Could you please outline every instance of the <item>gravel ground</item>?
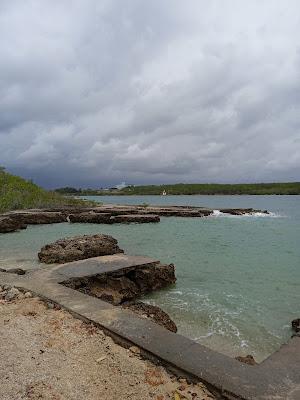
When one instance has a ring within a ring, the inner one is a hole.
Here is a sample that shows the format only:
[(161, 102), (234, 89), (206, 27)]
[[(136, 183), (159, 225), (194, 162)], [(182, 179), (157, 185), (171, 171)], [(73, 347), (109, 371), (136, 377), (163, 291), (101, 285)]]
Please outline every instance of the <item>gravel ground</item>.
[(38, 399), (61, 400), (118, 400), (122, 399), (139, 400), (149, 399), (160, 400), (174, 399), (206, 400), (214, 398), (207, 390), (203, 384), (189, 384), (183, 379), (178, 379), (171, 375), (163, 368), (141, 359), (138, 348), (125, 349), (115, 343), (99, 329), (74, 318), (66, 311), (58, 310), (36, 298), (31, 297), (30, 293), (20, 294), (16, 289), (0, 288), (0, 400)]

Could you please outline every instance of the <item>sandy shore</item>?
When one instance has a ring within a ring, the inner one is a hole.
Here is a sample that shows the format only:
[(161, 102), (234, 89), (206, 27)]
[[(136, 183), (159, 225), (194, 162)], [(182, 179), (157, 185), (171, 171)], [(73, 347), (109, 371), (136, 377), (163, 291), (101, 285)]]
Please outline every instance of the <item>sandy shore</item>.
[(1, 286), (0, 288), (0, 391), (2, 400), (32, 399), (67, 400), (100, 400), (129, 399), (134, 400), (153, 399), (158, 400), (177, 399), (199, 399), (206, 400), (214, 398), (207, 390), (203, 384), (188, 384), (185, 379), (178, 379), (166, 371), (163, 367), (157, 366), (146, 360), (141, 359), (137, 348), (125, 349), (115, 343), (99, 329), (73, 318), (69, 313), (62, 310), (56, 310), (51, 304), (47, 304), (37, 298), (25, 298), (23, 293), (11, 300), (1, 299)]

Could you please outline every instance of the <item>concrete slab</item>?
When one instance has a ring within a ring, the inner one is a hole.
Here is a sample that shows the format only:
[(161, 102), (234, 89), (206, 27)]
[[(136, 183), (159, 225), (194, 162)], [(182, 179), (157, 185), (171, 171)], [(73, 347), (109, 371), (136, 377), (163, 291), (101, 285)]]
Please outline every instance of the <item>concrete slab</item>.
[(159, 263), (159, 261), (148, 257), (140, 256), (131, 256), (121, 253), (113, 255), (96, 257), (63, 264), (63, 265), (56, 267), (56, 271), (60, 274), (68, 278), (76, 278), (99, 275), (98, 274), (115, 272), (121, 270), (133, 268), (139, 266), (154, 265)]

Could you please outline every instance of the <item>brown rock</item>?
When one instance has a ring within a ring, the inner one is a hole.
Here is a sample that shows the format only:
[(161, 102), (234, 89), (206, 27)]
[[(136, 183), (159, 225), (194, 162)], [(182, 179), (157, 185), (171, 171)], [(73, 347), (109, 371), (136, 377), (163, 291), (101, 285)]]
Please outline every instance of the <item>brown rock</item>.
[(168, 286), (176, 281), (175, 274), (175, 268), (173, 264), (165, 265), (155, 263), (150, 265), (134, 267), (133, 269), (119, 271), (116, 273), (100, 274), (96, 276), (83, 278), (74, 278), (64, 282), (65, 285), (72, 288), (94, 296), (111, 303), (115, 305), (119, 305), (125, 302), (130, 301), (148, 292)]
[(135, 282), (138, 287), (141, 294), (145, 294), (145, 293), (165, 287), (176, 282), (175, 272), (175, 268), (174, 264), (159, 264), (161, 263), (151, 266), (146, 266), (142, 268), (138, 268), (131, 271), (126, 275)]
[(64, 263), (94, 257), (106, 255), (110, 255), (124, 252), (117, 246), (117, 240), (108, 235), (97, 234), (95, 235), (87, 235), (79, 236), (68, 239), (61, 239), (53, 243), (45, 245), (38, 254), (39, 260), (45, 263)]
[(3, 216), (5, 217), (0, 217), (0, 233), (7, 233), (16, 231), (21, 229), (25, 229), (27, 227), (25, 223), (21, 220), (16, 219), (12, 218), (9, 216)]
[(177, 327), (173, 320), (169, 316), (168, 314), (163, 311), (160, 307), (148, 304), (141, 302), (130, 302), (122, 305), (123, 307), (131, 310), (144, 318), (150, 319), (154, 322), (164, 327), (170, 331), (176, 333), (177, 331)]
[(118, 305), (126, 301), (133, 299), (140, 294), (138, 288), (133, 281), (132, 281), (125, 276), (117, 277), (101, 276), (96, 279), (92, 280), (89, 285), (89, 293), (103, 300), (113, 304)]
[(68, 217), (70, 221), (70, 222), (75, 223), (99, 223), (97, 224), (104, 223), (112, 223), (111, 216), (111, 214), (107, 213), (83, 212), (85, 213), (81, 213), (71, 214)]
[(153, 223), (160, 222), (160, 218), (158, 215), (148, 214), (145, 215), (141, 214), (126, 214), (124, 215), (117, 215), (113, 217), (112, 218), (112, 222), (115, 223)]
[(9, 214), (10, 218), (11, 218), (15, 220), (20, 221), (24, 224), (31, 224), (35, 225), (42, 224), (46, 224), (66, 222), (67, 220), (66, 216), (61, 212), (49, 212), (43, 211), (37, 210), (39, 211), (35, 211), (31, 211), (17, 212)]
[(293, 331), (297, 333), (299, 333), (300, 331), (300, 318), (296, 319), (294, 319), (291, 323)]
[(235, 358), (237, 360), (243, 363), (250, 365), (257, 365), (257, 364), (253, 356), (252, 355), (249, 355), (245, 356), (239, 356)]

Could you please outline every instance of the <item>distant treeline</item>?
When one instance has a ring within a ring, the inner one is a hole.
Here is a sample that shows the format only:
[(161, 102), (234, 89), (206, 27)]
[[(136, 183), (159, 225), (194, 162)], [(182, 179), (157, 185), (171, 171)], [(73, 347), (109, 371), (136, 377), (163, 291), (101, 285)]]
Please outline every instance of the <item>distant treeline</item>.
[(127, 187), (121, 190), (122, 194), (133, 195), (158, 195), (164, 192), (169, 195), (193, 195), (197, 194), (206, 195), (269, 195), (273, 194), (284, 195), (300, 195), (300, 182), (295, 183), (268, 183), (246, 184), (185, 184), (163, 185), (155, 185), (135, 186)]
[(294, 182), (292, 183), (267, 183), (245, 184), (188, 184), (158, 185), (129, 186), (119, 190), (112, 188), (108, 190), (98, 189), (79, 189), (68, 187), (57, 189), (55, 191), (62, 194), (81, 195), (160, 195), (165, 192), (168, 195), (194, 195), (198, 194), (203, 195), (281, 195), (300, 195), (300, 182)]

